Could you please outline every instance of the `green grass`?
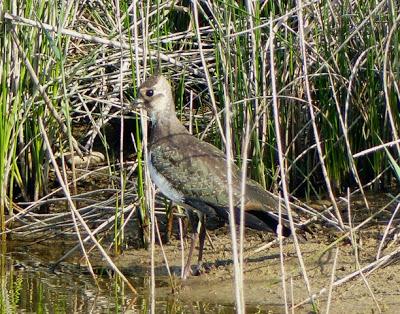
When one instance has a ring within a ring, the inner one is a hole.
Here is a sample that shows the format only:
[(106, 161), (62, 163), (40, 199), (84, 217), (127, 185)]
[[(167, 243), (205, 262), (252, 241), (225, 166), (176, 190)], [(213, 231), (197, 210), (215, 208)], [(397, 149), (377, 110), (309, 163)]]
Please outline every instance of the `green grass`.
[[(270, 16), (275, 20), (275, 63), (281, 124), (284, 134), (289, 183), (298, 195), (319, 196), (326, 188), (321, 182), (321, 174), (316, 150), (311, 148), (316, 140), (312, 134), (308, 110), (304, 104), (304, 77), (301, 69), (303, 62), (299, 49), (298, 24), (294, 4), (254, 3), (252, 16), (244, 5), (234, 1), (218, 1), (209, 9), (205, 4), (199, 8), (199, 21), (201, 40), (194, 34), (195, 22), (190, 6), (182, 5), (167, 7), (161, 3), (145, 10), (140, 4), (137, 8), (137, 18), (145, 17), (136, 27), (137, 35), (132, 34), (136, 25), (128, 17), (129, 2), (121, 1), (121, 8), (124, 15), (123, 31), (131, 48), (127, 53), (133, 79), (126, 78), (122, 88), (137, 87), (137, 78), (143, 78), (142, 69), (136, 69), (136, 47), (171, 57), (183, 64), (183, 68), (170, 62), (152, 59), (147, 62), (151, 73), (159, 67), (176, 81), (178, 90), (176, 100), (183, 121), (187, 121), (189, 90), (194, 92), (194, 122), (197, 133), (206, 130), (205, 139), (224, 149), (220, 133), (214, 118), (219, 111), (221, 124), (226, 96), (232, 103), (233, 154), (240, 165), (245, 126), (250, 125), (249, 174), (267, 187), (272, 187), (276, 179), (277, 167), (275, 135), (272, 123), (268, 49)], [(327, 1), (304, 7), (308, 78), (326, 167), (331, 181), (339, 194), (346, 187), (355, 183), (350, 164), (351, 154), (396, 139), (400, 121), (397, 83), (399, 76), (399, 34), (396, 30), (397, 7), (392, 2), (384, 3), (367, 2), (353, 8), (351, 1), (336, 7)], [(102, 107), (86, 97), (106, 98), (108, 88), (112, 97), (118, 71), (114, 48), (89, 39), (83, 39), (30, 26), (12, 24), (11, 19), (4, 19), (1, 28), (2, 54), (1, 91), (1, 182), (3, 203), (6, 195), (26, 200), (37, 200), (48, 192), (49, 171), (42, 139), (36, 122), (39, 117), (43, 117), (56, 150), (70, 151), (74, 126), (84, 122), (89, 113), (82, 113), (79, 103), (85, 101), (95, 120), (102, 120)], [(93, 10), (79, 2), (68, 8), (58, 1), (46, 2), (37, 0), (26, 2), (14, 12), (18, 15), (34, 21), (56, 25), (61, 23), (99, 38), (117, 39), (117, 32), (113, 26), (115, 13), (111, 4)], [(387, 154), (381, 150), (354, 161), (366, 184), (390, 164)], [(27, 67), (27, 62), (31, 65), (55, 109), (64, 121), (67, 132), (62, 132), (58, 123), (46, 106)], [(193, 74), (194, 69), (203, 72), (198, 45), (203, 45), (203, 52), (212, 80), (216, 107), (212, 110), (209, 88), (203, 78)], [(140, 163), (141, 155), (139, 124), (134, 125)], [(75, 21), (78, 13), (93, 24), (90, 28)], [(99, 132), (105, 152), (109, 155), (109, 138)], [(3, 1), (2, 12), (13, 13), (12, 1)], [(390, 181), (394, 172), (386, 171), (381, 186)], [(351, 153), (346, 150), (344, 132), (348, 135)], [(143, 183), (141, 163), (138, 168), (139, 181)], [(141, 35), (147, 31), (150, 35), (143, 44)], [(87, 138), (82, 133), (78, 140), (84, 145)], [(26, 62), (17, 49), (17, 44), (27, 57)], [(16, 32), (19, 42), (13, 40), (11, 30)], [(340, 116), (345, 121), (345, 130), (339, 120)], [(393, 149), (394, 158), (398, 158), (399, 152)]]
[[(149, 7), (138, 5), (136, 13), (139, 25), (129, 18), (129, 2), (121, 1), (123, 35), (131, 48), (123, 53), (133, 78), (125, 77), (122, 89), (135, 88), (143, 77), (141, 50), (154, 51), (158, 57), (146, 61), (150, 74), (160, 68), (176, 82), (176, 99), (182, 121), (188, 121), (189, 91), (193, 92), (193, 122), (195, 132), (224, 150), (224, 145), (216, 119), (217, 115), (224, 130), (224, 105), (227, 99), (232, 103), (232, 150), (238, 165), (242, 163), (242, 149), (247, 129), (251, 131), (248, 155), (249, 174), (267, 188), (275, 189), (278, 171), (275, 132), (272, 120), (269, 52), (268, 48), (270, 16), (275, 20), (274, 57), (282, 134), (290, 189), (297, 195), (317, 198), (327, 192), (320, 166), (305, 98), (303, 63), (299, 48), (299, 25), (294, 5), (289, 3), (255, 3), (251, 10), (236, 1), (216, 1), (212, 7), (200, 6), (198, 20), (200, 38), (196, 37), (194, 17), (191, 6), (180, 5), (169, 7), (162, 3)], [(68, 8), (60, 1), (47, 2), (31, 0), (14, 10), (11, 1), (2, 2), (2, 12), (14, 13), (25, 18), (53, 25), (65, 24), (67, 29), (78, 29), (78, 35), (66, 35), (37, 27), (13, 24), (10, 18), (2, 20), (1, 35), (2, 47), (0, 149), (1, 216), (4, 222), (5, 199), (35, 201), (48, 193), (51, 172), (42, 138), (36, 122), (39, 117), (43, 117), (55, 151), (70, 152), (73, 146), (72, 135), (83, 145), (88, 138), (85, 134), (74, 135), (74, 127), (88, 122), (88, 116), (101, 127), (113, 110), (105, 110), (94, 98), (107, 100), (114, 97), (118, 68), (117, 50), (94, 39), (81, 39), (79, 33), (112, 40), (118, 40), (112, 3), (93, 10), (79, 2)], [(306, 45), (308, 76), (324, 163), (335, 193), (342, 193), (347, 186), (358, 186), (354, 171), (358, 173), (363, 184), (372, 180), (392, 163), (383, 149), (353, 160), (352, 154), (397, 139), (400, 120), (397, 83), (399, 76), (399, 34), (396, 30), (397, 7), (391, 2), (383, 3), (367, 2), (354, 7), (350, 1), (336, 7), (327, 1), (304, 7), (303, 13), (306, 24), (304, 41)], [(140, 124), (127, 120), (133, 128), (138, 160), (137, 177), (139, 198), (144, 198), (144, 184)], [(98, 141), (86, 148), (104, 150), (112, 170), (117, 155), (112, 148), (113, 139), (103, 128), (97, 134)], [(64, 131), (38, 91), (38, 84), (43, 86), (52, 106), (65, 124)], [(387, 188), (393, 177), (393, 171), (386, 170), (380, 180), (373, 185), (375, 189)], [(144, 225), (148, 224), (145, 202), (141, 201), (141, 215)], [(204, 64), (208, 69), (213, 86), (206, 86)], [(92, 23), (91, 28), (75, 19), (83, 16)], [(183, 66), (175, 65), (159, 55), (172, 57)], [(395, 146), (390, 149), (395, 161), (399, 158), (399, 152)], [(27, 66), (29, 62), (39, 82), (34, 80)], [(18, 43), (12, 38), (11, 30), (16, 32)], [(131, 141), (128, 137), (124, 141), (129, 148)], [(210, 89), (214, 94), (215, 104), (209, 94)], [(143, 33), (150, 34), (143, 42)], [(26, 61), (17, 47), (26, 54)], [(202, 53), (207, 64), (201, 62)], [(82, 109), (82, 100), (87, 109)], [(200, 76), (193, 74), (196, 69)]]
[[(327, 1), (303, 4), (304, 38), (300, 38), (300, 24), (295, 2), (249, 1), (251, 8), (241, 1), (199, 1), (197, 20), (189, 1), (179, 1), (172, 5), (162, 1), (137, 3), (136, 10), (132, 10), (131, 1), (120, 1), (123, 48), (120, 48), (115, 2), (99, 1), (89, 4), (83, 1), (74, 1), (66, 6), (65, 1), (53, 0), (6, 1), (2, 1), (0, 37), (0, 217), (3, 238), (6, 230), (6, 218), (15, 215), (13, 203), (36, 211), (58, 213), (59, 207), (54, 210), (52, 197), (64, 197), (63, 193), (49, 194), (60, 186), (47, 153), (50, 148), (57, 156), (64, 179), (69, 185), (69, 191), (76, 199), (89, 188), (88, 177), (101, 182), (90, 187), (96, 195), (77, 205), (115, 208), (115, 224), (110, 228), (116, 235), (125, 221), (120, 210), (136, 199), (142, 246), (150, 243), (150, 215), (146, 199), (148, 184), (145, 174), (143, 132), (140, 118), (134, 114), (127, 114), (122, 133), (119, 109), (126, 109), (129, 101), (120, 102), (120, 89), (137, 97), (137, 87), (145, 77), (160, 70), (173, 81), (179, 118), (188, 126), (190, 117), (194, 134), (224, 150), (226, 104), (230, 103), (232, 141), (230, 145), (235, 160), (240, 167), (246, 158), (247, 174), (270, 190), (276, 191), (281, 187), (278, 155), (283, 154), (290, 194), (308, 199), (325, 198), (327, 193), (338, 197), (350, 187), (353, 191), (366, 184), (373, 191), (399, 188), (398, 168), (400, 153), (399, 144), (378, 149), (381, 144), (398, 140), (400, 125), (399, 89), (400, 73), (399, 53), (400, 41), (398, 4), (394, 1), (344, 1), (340, 5)], [(63, 155), (72, 152), (77, 156), (79, 152), (102, 151), (106, 157), (106, 163), (81, 169), (66, 164)], [(278, 152), (272, 106), (271, 67), (274, 67), (283, 151)], [(38, 123), (39, 118), (44, 121), (51, 147), (46, 147)], [(274, 63), (270, 62), (270, 18), (274, 28)], [(120, 134), (125, 134), (123, 154), (119, 152)], [(57, 27), (63, 25), (63, 31), (45, 30), (47, 24)], [(28, 26), (6, 13), (29, 19)], [(316, 139), (311, 121), (310, 107), (315, 115)], [(125, 237), (121, 235), (116, 244), (119, 248), (124, 246)], [(299, 47), (303, 41), (305, 45), (306, 60)], [(112, 191), (105, 196), (100, 191), (103, 187)], [(37, 227), (35, 220), (27, 220), (33, 229)], [(98, 169), (105, 167), (107, 180)], [(375, 148), (373, 152), (362, 154), (363, 150)], [(311, 98), (307, 99), (307, 81)], [(249, 148), (243, 152), (247, 138)], [(322, 150), (318, 152), (316, 143), (320, 143)], [(107, 206), (100, 202), (111, 199)], [(307, 77), (303, 74), (306, 61)], [(37, 202), (33, 206), (23, 202)], [(124, 75), (119, 82), (121, 69)], [(66, 226), (62, 231), (71, 232)], [(42, 197), (45, 203), (37, 203)]]

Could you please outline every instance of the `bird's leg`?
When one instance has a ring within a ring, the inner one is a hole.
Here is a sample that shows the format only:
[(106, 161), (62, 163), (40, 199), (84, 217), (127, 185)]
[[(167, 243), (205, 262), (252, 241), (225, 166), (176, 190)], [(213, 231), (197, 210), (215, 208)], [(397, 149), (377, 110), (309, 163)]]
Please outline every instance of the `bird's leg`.
[(199, 222), (199, 248), (198, 261), (196, 273), (200, 273), (202, 265), (203, 252), (205, 241), (206, 236), (206, 232), (205, 215), (201, 215)]
[(191, 243), (187, 259), (182, 276), (183, 279), (185, 280), (190, 272), (191, 272), (191, 262), (195, 245), (197, 241), (198, 237), (198, 233), (196, 232), (191, 234)]
[[(184, 278), (185, 279), (189, 271), (194, 275), (199, 275), (201, 272), (203, 252), (205, 242), (206, 234), (205, 215), (201, 213), (198, 213), (197, 216), (198, 216), (196, 232), (192, 234), (192, 241), (190, 249), (187, 263), (185, 267)], [(193, 253), (198, 238), (199, 240), (199, 247), (198, 262), (196, 266), (195, 270), (191, 271), (191, 261)]]
[(185, 280), (190, 272), (191, 272), (191, 262), (196, 243), (199, 236), (198, 228), (201, 223), (198, 216), (192, 211), (191, 210), (187, 210), (186, 212), (192, 229), (191, 239), (191, 243), (187, 259), (182, 276), (183, 279)]

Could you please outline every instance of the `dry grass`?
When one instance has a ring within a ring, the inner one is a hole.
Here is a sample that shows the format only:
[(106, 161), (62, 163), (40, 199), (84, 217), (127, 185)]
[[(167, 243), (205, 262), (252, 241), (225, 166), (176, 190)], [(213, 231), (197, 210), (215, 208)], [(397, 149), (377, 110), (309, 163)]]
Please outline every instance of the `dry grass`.
[[(377, 259), (368, 267), (379, 267), (397, 255), (395, 249), (382, 257), (382, 249), (390, 239), (398, 239), (399, 231), (394, 223), (399, 207), (400, 154), (399, 71), (399, 15), (394, 1), (382, 1), (370, 4), (351, 1), (344, 3), (310, 1), (290, 3), (219, 1), (163, 1), (149, 5), (142, 1), (133, 4), (123, 1), (3, 1), (0, 13), (3, 22), (0, 38), (2, 45), (1, 69), (0, 168), (2, 233), (28, 237), (39, 232), (78, 236), (83, 252), (91, 242), (108, 258), (107, 254), (94, 236), (107, 230), (115, 234), (114, 249), (117, 253), (125, 242), (124, 229), (131, 218), (137, 214), (141, 222), (142, 242), (154, 248), (156, 236), (154, 213), (154, 208), (164, 215), (163, 199), (155, 194), (142, 161), (146, 158), (146, 118), (129, 112), (130, 98), (135, 97), (137, 87), (148, 74), (159, 71), (169, 76), (175, 84), (177, 107), (180, 116), (196, 135), (222, 148), (242, 166), (243, 173), (253, 177), (268, 189), (282, 191), (282, 203), (286, 208), (295, 207), (291, 201), (295, 195), (307, 200), (329, 198), (329, 205), (318, 211), (298, 201), (296, 210), (310, 221), (345, 232), (326, 249), (332, 248), (348, 237), (356, 248), (357, 232), (386, 213), (387, 228), (377, 252)], [(244, 312), (243, 281), (243, 228), (237, 238), (232, 225), (233, 259), (236, 265), (237, 311)], [(366, 193), (380, 189), (392, 191), (391, 201), (372, 213)], [(363, 218), (354, 220), (350, 198), (362, 195)], [(303, 275), (311, 301), (317, 296), (302, 264)], [(95, 151), (100, 151), (100, 163), (90, 165), (88, 157)], [(353, 274), (335, 282), (333, 267), (331, 286), (326, 288), (330, 295), (335, 287)], [(300, 265), (302, 260), (301, 248), (296, 244)], [(356, 275), (361, 275), (370, 268), (360, 269)], [(63, 205), (71, 211), (59, 210)]]

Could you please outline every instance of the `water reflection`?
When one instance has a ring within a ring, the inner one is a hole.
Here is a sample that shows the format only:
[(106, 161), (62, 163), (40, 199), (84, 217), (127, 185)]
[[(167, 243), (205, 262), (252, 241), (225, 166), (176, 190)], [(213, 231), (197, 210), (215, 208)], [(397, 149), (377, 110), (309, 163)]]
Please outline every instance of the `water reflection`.
[[(139, 292), (138, 296), (133, 295), (127, 287), (117, 277), (107, 274), (98, 277), (97, 285), (88, 272), (87, 268), (65, 263), (55, 273), (50, 271), (48, 257), (54, 255), (54, 261), (61, 255), (62, 248), (58, 247), (51, 248), (47, 246), (47, 255), (45, 249), (41, 246), (40, 259), (37, 254), (32, 254), (33, 247), (9, 245), (6, 252), (6, 246), (2, 244), (1, 265), (1, 292), (0, 305), (1, 313), (124, 313), (148, 313), (150, 309), (149, 293), (150, 281), (148, 277), (129, 277), (134, 286)], [(215, 304), (200, 302), (193, 300), (182, 300), (172, 293), (168, 296), (156, 297), (156, 313), (234, 313), (234, 305)], [(157, 278), (157, 287), (161, 289), (168, 284), (167, 280)], [(248, 309), (250, 313), (262, 312), (256, 309)], [(58, 250), (58, 254), (53, 253)]]

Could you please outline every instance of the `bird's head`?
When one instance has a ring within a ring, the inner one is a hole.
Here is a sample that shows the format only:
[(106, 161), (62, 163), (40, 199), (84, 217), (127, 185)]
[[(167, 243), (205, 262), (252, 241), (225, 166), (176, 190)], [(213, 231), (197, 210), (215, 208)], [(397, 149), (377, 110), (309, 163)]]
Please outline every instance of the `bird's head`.
[(141, 108), (145, 109), (150, 117), (153, 121), (162, 115), (175, 114), (174, 102), (171, 89), (171, 85), (165, 77), (161, 75), (155, 75), (147, 79), (139, 88), (139, 96), (136, 102)]

